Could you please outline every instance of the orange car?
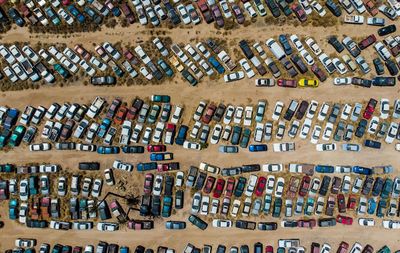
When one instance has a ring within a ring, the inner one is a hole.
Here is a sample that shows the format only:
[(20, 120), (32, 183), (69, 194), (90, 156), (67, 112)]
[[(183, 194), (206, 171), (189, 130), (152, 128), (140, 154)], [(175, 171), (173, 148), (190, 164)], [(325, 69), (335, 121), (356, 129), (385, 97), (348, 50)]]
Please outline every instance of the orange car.
[(127, 110), (126, 106), (121, 106), (117, 112), (117, 113), (114, 119), (114, 123), (120, 125), (122, 124), (125, 119), (126, 113), (127, 115)]

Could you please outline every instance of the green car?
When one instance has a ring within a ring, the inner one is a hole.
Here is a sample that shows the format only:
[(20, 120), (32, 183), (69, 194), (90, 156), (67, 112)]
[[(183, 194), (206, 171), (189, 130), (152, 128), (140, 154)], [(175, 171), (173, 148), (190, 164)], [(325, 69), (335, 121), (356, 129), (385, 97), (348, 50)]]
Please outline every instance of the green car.
[(8, 144), (10, 147), (14, 147), (19, 146), (26, 130), (27, 129), (23, 126), (21, 125), (17, 125), (12, 134), (8, 143)]
[(160, 106), (156, 105), (153, 105), (147, 119), (148, 124), (149, 123), (155, 123), (155, 122), (157, 119), (160, 112)]
[(282, 199), (280, 198), (275, 198), (273, 209), (273, 213), (272, 216), (276, 218), (279, 218), (280, 216), (282, 204)]
[(242, 128), (239, 126), (234, 126), (233, 129), (233, 131), (231, 139), (231, 144), (234, 145), (238, 145), (239, 143), (240, 137), (242, 132)]
[(292, 10), (289, 7), (288, 3), (284, 0), (279, 0), (277, 1), (276, 1), (279, 7), (283, 12), (286, 16), (288, 16), (292, 14)]
[(152, 102), (156, 102), (169, 103), (170, 101), (170, 96), (166, 95), (152, 95), (151, 100)]
[(390, 193), (391, 193), (393, 185), (393, 180), (389, 178), (387, 178), (384, 184), (381, 194), (381, 198), (386, 199), (388, 198)]
[(245, 128), (243, 132), (243, 133), (240, 144), (238, 145), (243, 148), (247, 148), (250, 138), (251, 132), (251, 130), (247, 128)]
[(391, 252), (388, 246), (384, 245), (386, 246), (384, 246), (380, 249), (376, 252), (378, 253), (391, 253)]
[(207, 228), (208, 224), (204, 221), (198, 217), (194, 215), (190, 215), (188, 219), (189, 223), (190, 222), (197, 227), (202, 230), (205, 230)]
[(62, 65), (58, 64), (54, 64), (53, 66), (54, 70), (58, 72), (63, 78), (68, 78), (70, 74)]

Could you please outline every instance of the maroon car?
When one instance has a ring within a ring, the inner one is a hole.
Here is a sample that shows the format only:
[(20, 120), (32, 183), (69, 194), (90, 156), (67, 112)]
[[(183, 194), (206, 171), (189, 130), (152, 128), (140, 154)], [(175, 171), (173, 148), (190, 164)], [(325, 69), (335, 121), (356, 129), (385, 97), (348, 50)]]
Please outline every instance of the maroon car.
[(307, 20), (307, 16), (304, 10), (299, 4), (296, 3), (291, 6), (291, 8), (292, 10), (300, 21), (303, 22), (305, 22)]
[(211, 6), (211, 10), (218, 27), (221, 28), (224, 26), (224, 20), (222, 16), (222, 14), (218, 6), (216, 5), (218, 4), (213, 4), (215, 5)]
[(206, 112), (202, 117), (202, 122), (208, 124), (211, 120), (213, 116), (216, 109), (216, 106), (213, 104), (209, 104), (211, 105), (208, 105)]
[(115, 99), (114, 99), (107, 112), (106, 117), (110, 119), (112, 119), (120, 106), (122, 102), (121, 99), (117, 98)]
[(127, 3), (126, 2), (122, 2), (120, 5), (121, 10), (126, 17), (129, 23), (132, 24), (135, 22), (134, 14), (133, 13), (131, 9)]
[(368, 103), (365, 109), (363, 114), (363, 118), (367, 119), (368, 121), (371, 118), (373, 113), (374, 113), (376, 105), (377, 105), (377, 100), (376, 100), (372, 98), (371, 98)]
[(365, 49), (376, 42), (377, 39), (376, 38), (374, 34), (369, 35), (367, 38), (366, 38), (359, 42), (358, 45), (361, 50)]
[(234, 15), (235, 15), (236, 18), (238, 23), (241, 24), (243, 24), (245, 20), (245, 18), (242, 11), (241, 11), (240, 7), (236, 4), (232, 4), (232, 8), (231, 6)]
[(61, 131), (60, 138), (62, 140), (67, 140), (71, 135), (74, 126), (76, 122), (70, 119), (64, 124), (64, 125)]
[(75, 44), (74, 51), (77, 53), (83, 58), (88, 61), (89, 60), (90, 60), (92, 56), (85, 48), (84, 49), (82, 45), (77, 44), (76, 46)]
[(258, 180), (255, 191), (256, 196), (262, 196), (266, 186), (267, 179), (264, 177), (262, 176), (258, 178)]
[(235, 180), (234, 178), (230, 178), (227, 180), (227, 184), (225, 190), (225, 195), (226, 197), (230, 197), (232, 196), (235, 185)]
[(137, 65), (139, 64), (139, 60), (138, 59), (130, 50), (126, 49), (124, 49), (123, 52), (124, 55), (127, 60), (133, 65)]
[(165, 152), (166, 150), (166, 146), (161, 144), (159, 145), (148, 145), (147, 148), (148, 152)]
[(297, 86), (297, 82), (296, 80), (280, 79), (279, 78), (277, 85), (281, 87), (283, 87), (296, 88)]
[(337, 200), (338, 208), (340, 213), (345, 213), (346, 211), (346, 207), (345, 198), (343, 194), (338, 194), (337, 196)]
[(313, 65), (312, 65), (311, 69), (312, 71), (318, 79), (322, 82), (324, 82), (327, 78), (327, 77), (324, 71), (315, 64)]
[(135, 99), (132, 105), (129, 109), (127, 113), (126, 118), (127, 120), (131, 120), (135, 119), (139, 112), (143, 104), (143, 100), (139, 99)]
[(199, 0), (197, 3), (197, 5), (203, 17), (207, 24), (211, 23), (215, 20), (214, 19), (208, 6), (206, 0)]
[(311, 229), (316, 226), (316, 221), (315, 219), (312, 219), (308, 220), (299, 220), (297, 223), (298, 227), (307, 228), (311, 228)]
[(207, 194), (208, 194), (212, 191), (216, 178), (211, 176), (209, 176), (206, 181), (206, 183), (203, 189), (203, 192)]
[(305, 197), (307, 194), (309, 190), (311, 179), (309, 176), (304, 176), (302, 179), (300, 186), (299, 195), (303, 197)]
[(219, 198), (221, 195), (223, 191), (225, 184), (225, 180), (220, 178), (220, 179), (217, 180), (216, 186), (213, 192), (213, 197), (215, 198)]
[(148, 172), (145, 176), (144, 185), (144, 193), (149, 194), (150, 194), (152, 190), (154, 177), (153, 174), (149, 173)]

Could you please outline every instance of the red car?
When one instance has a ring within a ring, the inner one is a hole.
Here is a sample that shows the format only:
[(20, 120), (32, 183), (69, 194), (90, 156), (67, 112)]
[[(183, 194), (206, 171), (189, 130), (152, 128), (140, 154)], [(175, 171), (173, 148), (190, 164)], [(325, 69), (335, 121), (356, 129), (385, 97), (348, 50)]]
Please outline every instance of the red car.
[(207, 181), (206, 179), (206, 183), (203, 189), (203, 192), (207, 194), (208, 194), (212, 191), (216, 178), (212, 177), (213, 176), (208, 176)]
[(113, 100), (112, 103), (108, 109), (106, 116), (107, 118), (112, 119), (119, 108), (122, 102), (122, 100), (118, 98), (117, 98)]
[(164, 145), (148, 145), (147, 148), (148, 152), (165, 152), (166, 150), (166, 146)]
[(160, 172), (164, 172), (169, 170), (169, 164), (167, 163), (163, 163), (165, 164), (157, 164), (157, 171)]
[(324, 82), (327, 78), (327, 76), (323, 70), (316, 65), (318, 64), (313, 64), (315, 65), (312, 65), (311, 69), (312, 71), (318, 79), (322, 82)]
[(77, 44), (76, 46), (75, 44), (74, 51), (77, 53), (83, 58), (87, 61), (89, 61), (90, 60), (92, 56), (86, 49), (81, 46), (82, 45)]
[(309, 176), (304, 176), (302, 179), (300, 188), (299, 193), (300, 196), (305, 197), (307, 194), (309, 190), (311, 179)]
[(273, 247), (271, 245), (267, 245), (269, 246), (266, 246), (265, 251), (265, 253), (273, 253), (274, 251), (273, 252)]
[(377, 40), (374, 34), (372, 34), (370, 35), (366, 38), (359, 42), (358, 45), (361, 50), (365, 49), (376, 42)]
[(208, 24), (214, 21), (214, 19), (208, 6), (206, 0), (200, 0), (196, 2), (199, 9), (200, 10), (203, 17), (207, 24)]
[(230, 178), (227, 180), (227, 184), (225, 190), (225, 195), (226, 197), (230, 197), (232, 196), (235, 185), (235, 180), (234, 178)]
[(338, 194), (337, 196), (337, 200), (338, 208), (340, 213), (345, 213), (346, 211), (346, 207), (345, 198), (343, 194)]
[(127, 60), (130, 61), (131, 64), (135, 65), (139, 64), (139, 60), (138, 59), (130, 50), (126, 49), (124, 49), (123, 52), (124, 55)]
[(307, 16), (304, 10), (300, 5), (296, 3), (291, 6), (292, 11), (294, 12), (297, 17), (301, 22), (305, 22), (307, 20)]
[(73, 249), (72, 253), (81, 253), (82, 251), (82, 247), (77, 246), (76, 245)]
[(345, 225), (352, 225), (353, 221), (353, 218), (341, 215), (338, 215), (336, 219), (337, 222)]
[(355, 210), (357, 202), (357, 199), (355, 195), (351, 194), (350, 194), (348, 198), (347, 207), (347, 209), (354, 210)]
[(311, 229), (316, 226), (316, 221), (315, 219), (312, 219), (308, 220), (299, 220), (297, 223), (298, 227), (307, 228), (311, 228)]
[(219, 198), (221, 195), (223, 191), (225, 184), (225, 180), (220, 178), (220, 179), (217, 180), (216, 187), (214, 188), (213, 195), (214, 198)]
[(363, 116), (365, 119), (369, 120), (372, 116), (375, 110), (375, 108), (377, 104), (377, 100), (376, 100), (372, 98), (371, 98), (368, 103), (364, 111)]
[(265, 189), (267, 180), (266, 178), (261, 176), (261, 177), (258, 178), (258, 182), (257, 183), (255, 192), (256, 196), (262, 196)]
[(144, 193), (148, 194), (151, 193), (152, 190), (154, 177), (153, 174), (149, 173), (148, 172), (145, 176), (144, 185)]
[(125, 106), (121, 106), (118, 110), (114, 119), (114, 123), (120, 125), (122, 124), (125, 119), (127, 112), (127, 108)]
[(349, 247), (349, 244), (346, 242), (342, 241), (339, 246), (338, 251), (337, 249), (337, 253), (346, 253)]
[(297, 86), (297, 81), (295, 80), (279, 79), (277, 85), (281, 87), (283, 87), (296, 88)]
[(209, 104), (206, 110), (206, 112), (202, 117), (202, 122), (208, 124), (211, 120), (213, 116), (216, 109), (216, 106), (214, 104), (210, 104), (210, 106)]

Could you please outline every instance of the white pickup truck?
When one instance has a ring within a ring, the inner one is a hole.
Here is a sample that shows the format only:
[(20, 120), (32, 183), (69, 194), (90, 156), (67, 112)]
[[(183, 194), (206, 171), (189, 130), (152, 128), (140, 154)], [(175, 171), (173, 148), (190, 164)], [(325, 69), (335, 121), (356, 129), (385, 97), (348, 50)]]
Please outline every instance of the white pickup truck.
[(131, 133), (131, 129), (132, 125), (131, 121), (127, 120), (126, 119), (123, 123), (121, 132), (120, 136), (119, 143), (123, 145), (128, 145)]
[(228, 54), (227, 54), (224, 50), (219, 53), (218, 52), (218, 57), (231, 72), (234, 68), (235, 70), (236, 65), (232, 60)]
[(344, 20), (345, 23), (358, 24), (363, 24), (364, 22), (364, 17), (360, 15), (345, 15)]
[(89, 109), (86, 114), (88, 117), (92, 119), (95, 118), (98, 113), (100, 113), (100, 112), (102, 108), (105, 103), (105, 100), (102, 98), (98, 96), (97, 96), (92, 103), (89, 108)]

